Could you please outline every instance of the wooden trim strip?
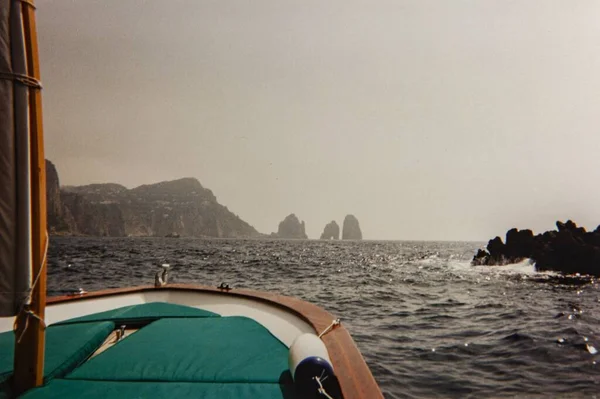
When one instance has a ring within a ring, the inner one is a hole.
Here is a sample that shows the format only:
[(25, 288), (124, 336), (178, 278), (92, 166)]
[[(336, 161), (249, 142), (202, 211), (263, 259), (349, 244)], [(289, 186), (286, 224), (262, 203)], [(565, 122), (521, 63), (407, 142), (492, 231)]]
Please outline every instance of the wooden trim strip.
[[(281, 308), (298, 316), (312, 326), (317, 334), (329, 326), (335, 317), (325, 310), (311, 303), (294, 298), (272, 293), (241, 289), (233, 289), (228, 291), (220, 290), (216, 288), (198, 285), (178, 284), (170, 284), (159, 288), (152, 286), (145, 286), (103, 290), (80, 295), (49, 297), (47, 301), (48, 306), (74, 301), (84, 301), (88, 299), (136, 293), (153, 292), (160, 290), (201, 292), (227, 296), (234, 296), (258, 301)], [(323, 340), (327, 348), (342, 390), (345, 399), (383, 399), (382, 393), (365, 361), (349, 333), (342, 324), (324, 336)]]

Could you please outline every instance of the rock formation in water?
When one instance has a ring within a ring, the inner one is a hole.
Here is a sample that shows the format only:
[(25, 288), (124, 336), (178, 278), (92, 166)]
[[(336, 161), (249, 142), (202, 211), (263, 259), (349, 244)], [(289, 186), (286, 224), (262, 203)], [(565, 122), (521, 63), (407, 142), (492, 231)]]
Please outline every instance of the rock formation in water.
[(518, 230), (514, 228), (507, 231), (505, 244), (500, 237), (496, 237), (488, 242), (487, 251), (480, 249), (474, 257), (472, 263), (474, 265), (501, 265), (519, 262), (527, 258), (532, 259), (535, 263), (536, 269), (540, 271), (548, 270), (571, 274), (579, 273), (600, 276), (600, 226), (592, 232), (586, 232), (585, 228), (579, 227), (570, 220), (565, 223), (556, 221), (557, 231), (549, 231), (534, 236), (531, 230)]
[(330, 240), (331, 239), (335, 240), (339, 240), (340, 236), (340, 227), (334, 220), (326, 225), (322, 234), (321, 235), (320, 239)]
[(47, 162), (47, 187), (49, 226), (51, 233), (99, 236), (163, 236), (256, 237), (261, 235), (254, 228), (217, 202), (216, 198), (210, 190), (205, 188), (194, 178), (187, 178), (142, 186), (132, 189), (116, 184), (94, 184), (82, 186), (66, 186), (59, 190), (58, 175), (53, 164)]
[(344, 220), (343, 224), (342, 235), (342, 240), (362, 240), (362, 233), (357, 218), (353, 215), (347, 215)]
[(281, 222), (279, 224), (277, 233), (272, 233), (271, 235), (272, 237), (288, 239), (306, 239), (308, 238), (305, 231), (305, 221), (300, 222), (300, 221), (295, 214), (290, 214)]

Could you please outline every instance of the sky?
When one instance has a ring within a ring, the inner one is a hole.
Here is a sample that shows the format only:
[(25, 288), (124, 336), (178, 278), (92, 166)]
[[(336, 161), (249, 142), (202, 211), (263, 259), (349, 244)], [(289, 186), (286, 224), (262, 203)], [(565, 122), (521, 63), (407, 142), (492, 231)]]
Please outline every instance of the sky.
[(357, 216), (366, 239), (433, 240), (487, 240), (515, 226), (541, 232), (554, 228), (554, 221), (570, 219), (593, 230), (600, 222), (600, 1), (510, 0), (168, 0), (39, 0), (37, 13), (40, 44), (47, 158), (56, 164), (63, 185), (115, 182), (129, 187), (184, 177), (195, 177), (225, 205), (264, 234), (277, 230), (278, 223), (291, 212), (306, 222), (308, 237), (317, 238), (330, 220), (341, 223), (348, 212)]

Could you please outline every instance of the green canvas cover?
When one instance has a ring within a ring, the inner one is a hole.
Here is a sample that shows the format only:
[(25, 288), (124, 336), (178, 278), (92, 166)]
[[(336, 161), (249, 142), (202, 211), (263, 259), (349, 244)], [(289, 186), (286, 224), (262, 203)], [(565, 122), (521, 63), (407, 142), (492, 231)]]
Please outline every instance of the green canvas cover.
[[(65, 321), (49, 327), (47, 331), (46, 364), (46, 385), (28, 392), (21, 397), (27, 399), (56, 398), (66, 399), (77, 398), (104, 399), (109, 397), (148, 398), (261, 399), (296, 399), (287, 363), (288, 348), (256, 321), (245, 317), (222, 317), (214, 313), (186, 306), (157, 302), (130, 306)], [(122, 323), (129, 325), (139, 323), (142, 328), (95, 357), (84, 362), (102, 343), (114, 328)], [(2, 377), (8, 378), (12, 370), (14, 335), (10, 332), (0, 335), (0, 388), (2, 384)], [(3, 364), (5, 358), (11, 363)]]
[[(76, 325), (52, 326), (47, 327), (46, 339), (44, 371), (45, 382), (54, 378), (61, 377), (72, 370), (91, 355), (104, 341), (114, 329), (114, 322), (97, 322)], [(14, 332), (0, 333), (0, 383), (7, 380), (13, 372), (13, 365), (15, 337)]]
[(208, 311), (187, 306), (180, 305), (161, 302), (152, 302), (143, 304), (127, 306), (103, 312), (96, 313), (63, 321), (56, 324), (70, 324), (86, 322), (109, 321), (113, 321), (117, 326), (121, 323), (133, 324), (138, 323), (146, 323), (163, 318), (176, 317), (180, 318), (195, 317), (221, 317), (218, 314)]
[(161, 319), (143, 328), (87, 362), (66, 377), (70, 379), (92, 380), (133, 381), (211, 382), (226, 383), (251, 382), (256, 383), (278, 383), (281, 377), (288, 369), (288, 348), (276, 338), (264, 327), (255, 321), (245, 317)]
[(56, 379), (44, 387), (32, 390), (20, 397), (24, 399), (90, 399), (123, 398), (138, 399), (144, 398), (163, 399), (185, 398), (204, 399), (299, 399), (294, 395), (290, 386), (271, 383), (202, 383), (168, 382), (94, 381), (82, 380), (72, 380)]

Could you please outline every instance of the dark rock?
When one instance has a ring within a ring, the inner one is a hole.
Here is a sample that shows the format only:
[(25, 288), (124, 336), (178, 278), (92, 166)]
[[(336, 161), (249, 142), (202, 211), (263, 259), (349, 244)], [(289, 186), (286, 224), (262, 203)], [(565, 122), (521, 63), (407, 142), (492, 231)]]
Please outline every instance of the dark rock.
[(586, 232), (585, 228), (579, 227), (573, 222), (573, 221), (569, 220), (567, 222), (563, 223), (559, 221), (556, 222), (556, 225), (559, 232), (566, 231), (568, 231), (574, 234), (585, 234)]
[(522, 230), (512, 229), (507, 232), (505, 245), (498, 236), (489, 242), (487, 248), (488, 252), (479, 250), (472, 260), (472, 265), (502, 265), (508, 263), (515, 263), (527, 258), (532, 259), (535, 263), (536, 269), (541, 271), (548, 270), (561, 272), (567, 274), (582, 274), (600, 276), (600, 227), (592, 232), (587, 232), (585, 228), (578, 227), (572, 220), (566, 222), (556, 221), (557, 231), (549, 231), (534, 236), (531, 230)]
[(499, 257), (503, 255), (505, 250), (505, 246), (501, 238), (498, 236), (488, 242), (487, 249), (490, 254), (491, 257)]
[(94, 184), (82, 186), (66, 186), (59, 190), (58, 175), (53, 165), (48, 161), (47, 166), (48, 225), (51, 232), (62, 234), (74, 234), (98, 236), (169, 236), (248, 237), (262, 236), (251, 226), (218, 202), (212, 191), (203, 187), (197, 179), (189, 178), (140, 186), (131, 190), (119, 184)]
[(342, 235), (342, 240), (362, 240), (362, 234), (358, 220), (354, 215), (347, 215), (344, 220), (343, 224)]
[(490, 254), (486, 251), (481, 249), (479, 249), (477, 253), (474, 257), (472, 263), (474, 265), (487, 265), (489, 262), (489, 258)]
[(308, 238), (305, 232), (305, 225), (304, 221), (300, 222), (300, 221), (295, 214), (289, 214), (283, 221), (279, 223), (278, 232), (271, 235), (272, 237), (288, 239), (306, 239)]
[(340, 236), (340, 227), (334, 220), (326, 225), (322, 234), (321, 235), (320, 239), (330, 240), (331, 239), (335, 240), (339, 240)]
[(509, 259), (519, 261), (523, 259), (531, 257), (534, 250), (535, 242), (533, 232), (528, 229), (519, 231), (518, 229), (514, 228), (507, 232), (506, 237), (505, 257)]

